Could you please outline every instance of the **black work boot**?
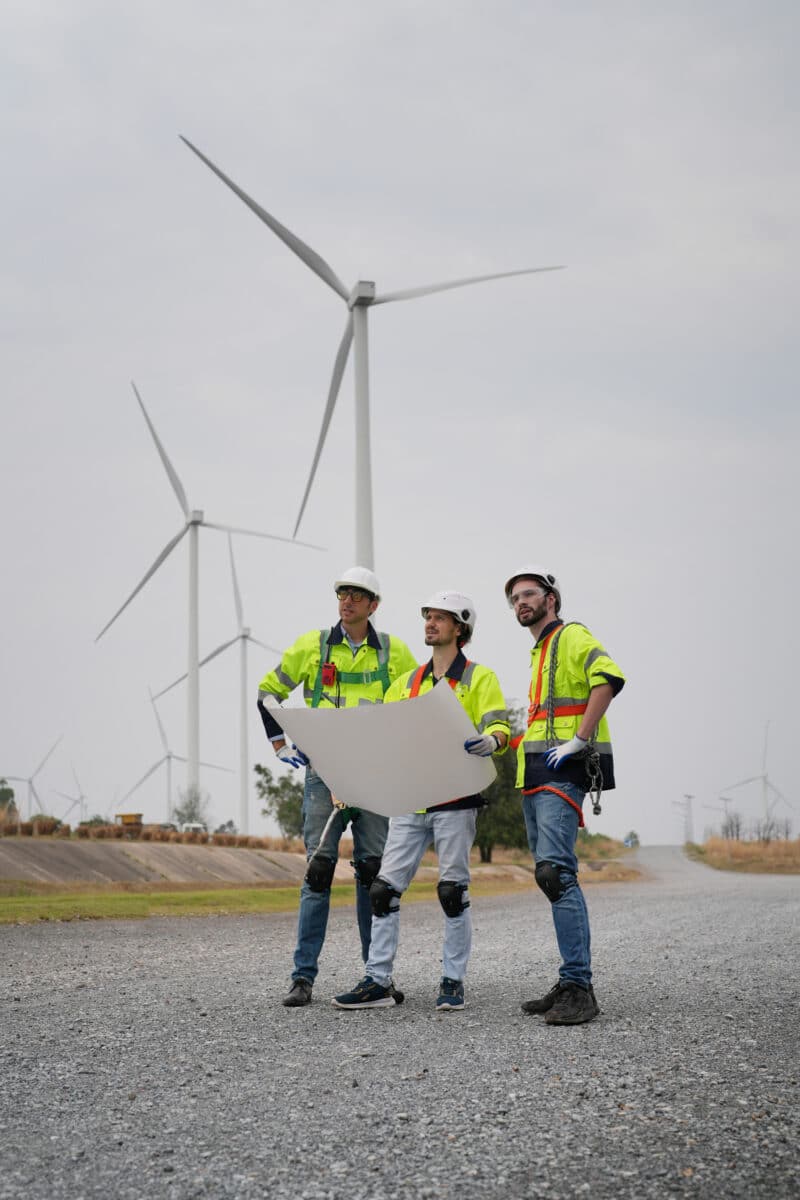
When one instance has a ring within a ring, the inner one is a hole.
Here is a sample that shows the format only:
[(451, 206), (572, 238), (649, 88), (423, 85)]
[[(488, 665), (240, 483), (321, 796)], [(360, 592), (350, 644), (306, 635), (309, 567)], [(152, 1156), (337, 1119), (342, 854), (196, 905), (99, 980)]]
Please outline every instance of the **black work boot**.
[(545, 1022), (552, 1025), (576, 1025), (590, 1021), (596, 1017), (600, 1011), (591, 984), (587, 989), (571, 981), (564, 981), (552, 1006), (545, 1016)]
[(521, 1006), (522, 1011), (529, 1014), (543, 1014), (549, 1011), (553, 1006), (564, 984), (560, 978), (555, 985), (542, 997), (533, 999), (522, 1003)]
[(294, 980), (288, 993), (283, 997), (282, 1004), (288, 1007), (298, 1007), (310, 1004), (312, 999), (312, 984), (309, 980), (299, 977)]

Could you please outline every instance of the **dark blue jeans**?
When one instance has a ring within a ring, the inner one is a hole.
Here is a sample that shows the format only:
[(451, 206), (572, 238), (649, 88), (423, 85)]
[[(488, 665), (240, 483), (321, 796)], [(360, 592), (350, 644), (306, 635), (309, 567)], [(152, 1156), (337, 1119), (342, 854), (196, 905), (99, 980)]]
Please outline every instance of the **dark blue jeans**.
[[(293, 980), (302, 977), (313, 983), (318, 973), (318, 961), (325, 938), (330, 906), (330, 889), (314, 893), (304, 881), (301, 891), (297, 941), (294, 957)], [(318, 847), (324, 827), (332, 811), (331, 792), (322, 780), (310, 766), (306, 771), (303, 805), (303, 835), (307, 858), (311, 858)], [(352, 822), (354, 853), (353, 861), (356, 866), (368, 858), (381, 858), (388, 830), (388, 818), (359, 809)], [(366, 963), (369, 953), (371, 926), (371, 911), (369, 891), (356, 876), (356, 906), (361, 945), (362, 960)], [(345, 829), (343, 817), (338, 812), (320, 854), (336, 863), (338, 857), (338, 846)]]
[[(561, 961), (559, 978), (588, 987), (592, 981), (590, 925), (586, 903), (577, 879), (578, 864), (575, 847), (579, 826), (579, 813), (568, 803), (552, 791), (541, 791), (523, 797), (523, 809), (529, 845), (536, 863), (547, 862), (557, 865), (563, 893), (552, 906), (552, 914)], [(582, 807), (585, 793), (574, 784), (557, 782), (553, 784)]]

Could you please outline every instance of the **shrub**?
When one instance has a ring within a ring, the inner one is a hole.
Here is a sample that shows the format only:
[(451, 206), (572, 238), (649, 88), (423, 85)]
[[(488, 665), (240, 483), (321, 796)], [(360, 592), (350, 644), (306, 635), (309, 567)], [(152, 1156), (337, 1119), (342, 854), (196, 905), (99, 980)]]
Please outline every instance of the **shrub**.
[(140, 835), (140, 839), (144, 841), (149, 841), (153, 839), (153, 831), (149, 829), (143, 829)]
[(65, 838), (69, 838), (71, 834), (71, 826), (67, 823), (62, 823), (55, 832), (55, 837)]
[(79, 824), (76, 830), (76, 834), (78, 838), (84, 839), (89, 838), (90, 834), (90, 828), (83, 824)]
[(45, 836), (52, 835), (56, 830), (59, 823), (56, 818), (50, 817), (38, 817), (33, 819), (34, 834), (38, 836)]
[(26, 836), (33, 836), (33, 824), (30, 820), (26, 822), (22, 822), (19, 827), (21, 835)]

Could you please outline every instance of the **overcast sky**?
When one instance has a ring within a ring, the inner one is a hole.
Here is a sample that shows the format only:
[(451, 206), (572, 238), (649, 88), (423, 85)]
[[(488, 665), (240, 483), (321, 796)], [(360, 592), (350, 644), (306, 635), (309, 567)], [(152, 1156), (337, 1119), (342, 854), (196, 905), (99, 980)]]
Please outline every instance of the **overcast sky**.
[[(119, 798), (163, 753), (148, 697), (186, 669), (187, 546), (184, 541), (100, 643), (94, 640), (183, 520), (130, 387), (134, 378), (192, 504), (211, 519), (290, 536), (299, 507), (346, 313), (342, 302), (179, 142), (182, 133), (326, 260), (344, 281), (375, 280), (379, 290), (549, 263), (568, 268), (373, 309), (370, 332), (376, 566), (385, 595), (377, 623), (424, 654), (419, 605), (433, 589), (452, 586), (473, 596), (479, 616), (470, 656), (495, 669), (509, 699), (527, 695), (530, 640), (504, 605), (503, 582), (526, 559), (544, 563), (562, 579), (565, 616), (588, 624), (629, 678), (609, 714), (619, 783), (590, 829), (620, 836), (633, 827), (647, 843), (682, 839), (681, 797), (693, 794), (695, 834), (719, 818), (707, 808), (730, 783), (761, 773), (765, 725), (769, 721), (768, 776), (800, 809), (796, 772), (798, 629), (798, 148), (797, 4), (786, 2), (411, 2), (122, 4), (7, 0), (0, 15), (3, 168), (2, 371), (0, 774), (29, 775), (59, 735), (63, 740), (36, 781), (46, 807), (63, 813), (75, 768), (92, 812), (118, 812)], [(331, 582), (354, 559), (353, 384), (349, 367), (300, 535), (325, 552), (240, 537), (234, 542), (246, 618), (257, 638), (279, 647), (337, 617)], [(201, 758), (238, 768), (238, 657), (234, 649), (201, 671)], [(224, 534), (201, 531), (201, 654), (236, 634)], [(238, 817), (237, 775), (203, 774), (214, 822)], [(258, 681), (276, 656), (251, 654), (251, 760), (274, 764), (254, 707)], [(160, 707), (173, 751), (186, 753), (185, 693), (177, 688)], [(146, 819), (164, 819), (164, 779), (160, 773), (136, 797)], [(760, 814), (758, 784), (731, 792), (746, 820)], [(270, 832), (252, 798), (251, 829)]]

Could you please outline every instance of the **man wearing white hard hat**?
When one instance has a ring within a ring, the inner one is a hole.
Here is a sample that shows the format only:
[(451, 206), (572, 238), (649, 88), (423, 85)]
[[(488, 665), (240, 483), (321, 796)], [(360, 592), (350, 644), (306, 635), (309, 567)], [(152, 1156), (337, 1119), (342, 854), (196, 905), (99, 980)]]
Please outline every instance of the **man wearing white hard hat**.
[(294, 767), (306, 766), (303, 806), (303, 837), (309, 865), (302, 888), (291, 987), (282, 1004), (292, 1008), (310, 1004), (327, 927), (332, 883), (338, 857), (338, 845), (349, 819), (352, 823), (357, 914), (363, 961), (368, 958), (371, 925), (370, 886), (378, 871), (388, 828), (388, 818), (363, 810), (339, 808), (321, 846), (321, 837), (333, 810), (331, 792), (301, 750), (287, 743), (279, 722), (263, 702), (270, 695), (282, 701), (302, 683), (305, 702), (311, 707), (345, 707), (382, 703), (391, 683), (417, 664), (406, 644), (391, 635), (375, 630), (370, 619), (380, 603), (380, 587), (376, 575), (368, 568), (355, 566), (342, 573), (333, 585), (339, 607), (339, 621), (332, 627), (312, 630), (298, 638), (284, 653), (278, 665), (264, 677), (259, 686), (259, 708), (265, 730), (279, 759)]
[(517, 786), (523, 789), (523, 809), (530, 848), (535, 860), (535, 880), (550, 903), (561, 961), (558, 981), (546, 994), (521, 1004), (525, 1013), (544, 1014), (546, 1024), (575, 1025), (592, 1020), (600, 1013), (592, 984), (590, 928), (585, 900), (577, 879), (578, 865), (575, 849), (579, 828), (584, 825), (583, 806), (587, 791), (595, 793), (594, 812), (599, 813), (600, 792), (615, 787), (611, 741), (605, 712), (626, 681), (621, 671), (585, 625), (561, 620), (561, 587), (555, 575), (539, 565), (523, 565), (505, 582), (505, 596), (520, 625), (529, 630), (533, 639), (528, 727), (518, 747)]
[[(459, 798), (416, 813), (392, 818), (380, 870), (370, 889), (373, 915), (370, 952), (366, 964), (366, 975), (351, 992), (334, 997), (333, 1005), (346, 1009), (386, 1007), (397, 1003), (391, 976), (399, 940), (399, 900), (413, 878), (425, 852), (432, 844), (439, 860), (438, 897), (445, 916), (441, 979), (435, 1004), (442, 1013), (465, 1008), (464, 979), (471, 949), (472, 927), (469, 893), (470, 851), (475, 838), (477, 810), (487, 802), (479, 794)], [(433, 649), (430, 661), (397, 679), (386, 694), (385, 702), (413, 699), (438, 683), (451, 687), (476, 728), (476, 735), (465, 742), (465, 752), (485, 756), (504, 752), (510, 731), (504, 698), (495, 674), (484, 666), (467, 660), (462, 650), (472, 637), (477, 617), (471, 599), (455, 590), (435, 591), (422, 607), (426, 645)]]

